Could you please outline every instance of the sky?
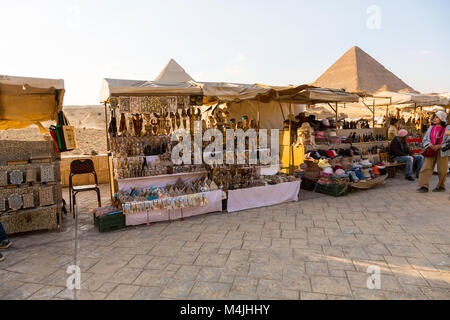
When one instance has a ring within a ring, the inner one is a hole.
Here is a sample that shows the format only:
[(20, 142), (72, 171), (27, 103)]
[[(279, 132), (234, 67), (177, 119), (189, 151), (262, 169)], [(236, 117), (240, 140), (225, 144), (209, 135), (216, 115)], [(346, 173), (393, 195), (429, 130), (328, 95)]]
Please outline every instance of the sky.
[(400, 0), (381, 1), (371, 0), (321, 0), (313, 1), (291, 0), (270, 1), (260, 0), (192, 0), (188, 1), (118, 0), (15, 0), (0, 0), (0, 74), (8, 75), (64, 79), (66, 88), (65, 105), (98, 104), (102, 78), (154, 80), (172, 57), (197, 81), (225, 81), (245, 83), (262, 83), (272, 85), (305, 84), (313, 82), (350, 48), (357, 45), (413, 88), (423, 93), (450, 91), (450, 1)]

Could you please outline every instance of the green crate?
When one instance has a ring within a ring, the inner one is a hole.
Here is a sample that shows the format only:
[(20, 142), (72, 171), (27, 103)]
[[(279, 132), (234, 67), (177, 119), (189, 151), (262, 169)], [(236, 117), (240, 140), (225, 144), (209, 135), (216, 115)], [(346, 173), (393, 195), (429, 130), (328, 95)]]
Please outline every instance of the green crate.
[(94, 225), (98, 227), (100, 233), (121, 229), (125, 227), (125, 215), (122, 214), (124, 213), (115, 213), (117, 214), (109, 215), (105, 215), (98, 217), (94, 216)]
[(329, 195), (336, 197), (344, 196), (348, 196), (349, 188), (347, 184), (327, 184), (329, 185), (321, 184), (317, 183), (316, 185), (315, 192), (321, 193)]

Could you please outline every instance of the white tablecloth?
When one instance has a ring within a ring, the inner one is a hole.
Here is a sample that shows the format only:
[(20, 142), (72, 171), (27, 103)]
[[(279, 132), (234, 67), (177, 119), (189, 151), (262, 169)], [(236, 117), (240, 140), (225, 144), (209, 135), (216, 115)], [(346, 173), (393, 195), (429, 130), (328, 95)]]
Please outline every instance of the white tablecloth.
[(222, 190), (217, 190), (215, 191), (211, 191), (207, 193), (208, 204), (206, 206), (180, 209), (169, 210), (165, 209), (164, 210), (152, 211), (149, 213), (134, 214), (130, 215), (126, 215), (126, 225), (131, 226), (163, 221), (176, 220), (182, 218), (214, 212), (222, 212)]
[(275, 185), (271, 185), (244, 189), (232, 190), (228, 191), (228, 201), (227, 208), (228, 212), (232, 212), (268, 206), (290, 201), (298, 201), (298, 197), (301, 181), (295, 181), (293, 182), (283, 183)]
[(131, 191), (132, 188), (144, 188), (152, 186), (155, 187), (163, 187), (170, 184), (175, 184), (180, 177), (184, 183), (191, 182), (206, 176), (208, 172), (203, 172), (181, 173), (176, 174), (146, 177), (139, 178), (121, 179), (118, 180), (118, 186), (119, 190), (124, 191)]

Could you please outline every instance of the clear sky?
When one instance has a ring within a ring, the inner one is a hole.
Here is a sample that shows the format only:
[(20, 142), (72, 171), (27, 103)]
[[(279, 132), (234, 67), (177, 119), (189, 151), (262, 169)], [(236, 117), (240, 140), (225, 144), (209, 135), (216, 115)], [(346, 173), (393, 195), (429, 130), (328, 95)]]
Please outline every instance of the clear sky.
[[(437, 92), (450, 91), (450, 1), (392, 0), (388, 1), (366, 0), (269, 1), (261, 0), (192, 0), (188, 1), (110, 0), (27, 0), (0, 0), (0, 74), (37, 77), (60, 78), (65, 79), (66, 91), (65, 104), (98, 104), (101, 78), (153, 80), (170, 59), (174, 57), (196, 81), (225, 81), (279, 85), (310, 83), (314, 81), (333, 63), (352, 46), (357, 45), (416, 90), (423, 92)], [(374, 17), (373, 12), (366, 12), (371, 5), (376, 5), (381, 11), (378, 30), (368, 28), (367, 21)]]

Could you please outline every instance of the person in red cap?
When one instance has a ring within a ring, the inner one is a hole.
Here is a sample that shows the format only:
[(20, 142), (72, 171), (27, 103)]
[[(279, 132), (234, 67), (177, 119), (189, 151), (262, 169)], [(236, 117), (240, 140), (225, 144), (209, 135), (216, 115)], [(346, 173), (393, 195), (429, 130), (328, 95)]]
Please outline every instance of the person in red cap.
[(398, 135), (391, 141), (389, 148), (389, 154), (392, 160), (398, 162), (402, 163), (406, 163), (405, 175), (405, 179), (411, 181), (416, 181), (412, 176), (413, 172), (413, 166), (415, 161), (416, 165), (416, 178), (418, 178), (421, 169), (424, 162), (424, 157), (421, 155), (412, 155), (411, 151), (406, 142), (406, 137), (408, 134), (407, 130), (402, 129), (398, 131)]

